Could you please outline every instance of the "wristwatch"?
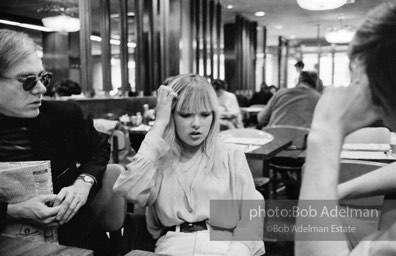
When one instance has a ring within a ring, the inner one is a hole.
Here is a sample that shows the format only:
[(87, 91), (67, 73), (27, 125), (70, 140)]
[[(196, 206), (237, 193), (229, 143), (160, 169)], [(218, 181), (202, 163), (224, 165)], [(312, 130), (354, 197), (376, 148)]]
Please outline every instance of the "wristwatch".
[(81, 179), (83, 181), (92, 185), (94, 185), (95, 181), (96, 180), (92, 177), (88, 175), (82, 174), (78, 176), (77, 179)]

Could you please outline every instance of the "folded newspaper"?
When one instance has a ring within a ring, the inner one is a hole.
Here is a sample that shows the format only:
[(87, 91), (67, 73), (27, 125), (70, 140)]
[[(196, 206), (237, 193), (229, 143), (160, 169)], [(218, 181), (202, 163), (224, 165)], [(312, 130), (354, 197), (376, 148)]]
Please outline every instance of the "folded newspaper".
[[(52, 180), (50, 162), (48, 161), (27, 161), (25, 162), (0, 162), (0, 201), (12, 204), (26, 201), (38, 195), (44, 195), (53, 194)], [(1, 231), (1, 235), (20, 238), (37, 241), (56, 243), (58, 242), (58, 237), (56, 228), (43, 228), (30, 223), (17, 222), (16, 220), (9, 220), (4, 230)]]

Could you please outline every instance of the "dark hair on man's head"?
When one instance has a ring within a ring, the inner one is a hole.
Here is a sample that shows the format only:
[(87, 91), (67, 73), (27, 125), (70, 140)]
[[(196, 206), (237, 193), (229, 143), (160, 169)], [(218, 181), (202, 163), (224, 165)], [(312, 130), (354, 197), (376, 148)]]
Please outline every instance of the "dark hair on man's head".
[(384, 110), (393, 113), (396, 111), (396, 71), (396, 5), (390, 3), (386, 3), (379, 6), (373, 10), (362, 24), (356, 33), (353, 40), (350, 45), (349, 52), (349, 57), (352, 62), (356, 60), (359, 65), (364, 65), (369, 82), (370, 89), (372, 93), (372, 99), (374, 104), (384, 107)]
[(304, 64), (302, 61), (297, 61), (297, 63), (293, 66), (300, 68), (304, 68), (305, 65)]
[(312, 89), (316, 89), (317, 82), (318, 80), (318, 76), (316, 72), (310, 71), (303, 71), (300, 73), (299, 80), (299, 84), (302, 83), (309, 85)]
[(222, 90), (227, 90), (227, 84), (225, 80), (218, 79), (214, 79), (212, 83), (212, 87), (213, 86), (215, 90), (224, 89)]

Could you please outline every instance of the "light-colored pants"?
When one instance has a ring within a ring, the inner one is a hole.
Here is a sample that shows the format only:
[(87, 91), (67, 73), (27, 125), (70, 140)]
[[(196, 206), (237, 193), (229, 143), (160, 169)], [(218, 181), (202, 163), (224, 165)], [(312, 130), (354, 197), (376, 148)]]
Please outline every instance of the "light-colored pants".
[[(208, 230), (202, 230), (204, 231), (191, 232), (193, 233), (175, 232), (169, 231), (157, 241), (155, 252), (157, 253), (170, 255), (175, 256), (193, 256), (224, 255), (228, 250), (230, 245), (230, 241), (210, 241), (210, 234)], [(265, 252), (262, 247), (262, 243), (258, 242), (259, 248), (249, 255), (260, 255)]]

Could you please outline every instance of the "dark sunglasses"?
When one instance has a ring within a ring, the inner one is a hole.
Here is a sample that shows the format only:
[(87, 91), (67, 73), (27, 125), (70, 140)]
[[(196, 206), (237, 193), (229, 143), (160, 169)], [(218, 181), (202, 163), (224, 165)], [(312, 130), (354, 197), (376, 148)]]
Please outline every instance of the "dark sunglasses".
[(14, 79), (22, 83), (22, 86), (25, 91), (29, 91), (33, 89), (37, 84), (38, 80), (39, 81), (46, 87), (49, 85), (53, 76), (53, 73), (45, 71), (43, 71), (39, 73), (38, 76), (32, 75), (25, 77), (14, 77), (16, 78), (2, 77), (3, 78), (10, 79)]

